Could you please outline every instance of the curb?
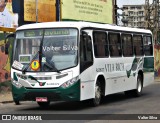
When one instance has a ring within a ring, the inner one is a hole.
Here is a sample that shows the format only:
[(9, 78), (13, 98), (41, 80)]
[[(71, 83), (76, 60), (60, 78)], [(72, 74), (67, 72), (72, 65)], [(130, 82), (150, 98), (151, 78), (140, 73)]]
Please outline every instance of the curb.
[(13, 103), (15, 101), (4, 101), (0, 102), (0, 103), (4, 104)]
[(154, 82), (160, 82), (160, 80), (154, 80)]

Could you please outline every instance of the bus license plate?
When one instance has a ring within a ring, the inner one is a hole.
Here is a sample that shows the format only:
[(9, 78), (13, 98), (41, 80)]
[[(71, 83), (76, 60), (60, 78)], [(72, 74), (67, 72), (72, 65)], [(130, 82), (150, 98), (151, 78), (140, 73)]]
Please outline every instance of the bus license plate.
[(47, 102), (48, 101), (47, 97), (36, 97), (36, 101), (39, 102)]

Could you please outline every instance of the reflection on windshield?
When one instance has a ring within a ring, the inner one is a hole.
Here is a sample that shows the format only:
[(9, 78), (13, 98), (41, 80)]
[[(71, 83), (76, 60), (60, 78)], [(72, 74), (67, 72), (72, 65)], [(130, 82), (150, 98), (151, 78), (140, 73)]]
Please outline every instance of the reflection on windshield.
[[(77, 49), (78, 51), (77, 45), (77, 41), (76, 43), (77, 37), (73, 36), (65, 36), (63, 37), (46, 37), (44, 38), (43, 49), (43, 54), (47, 57), (43, 57), (42, 59), (46, 59), (46, 58), (50, 61), (51, 61), (55, 64), (56, 68), (60, 70), (63, 69), (68, 68), (72, 66), (75, 66), (77, 63)], [(43, 64), (43, 61), (42, 62)]]
[[(15, 50), (14, 59), (15, 60), (23, 64), (24, 66), (24, 70), (27, 66), (27, 71), (29, 67), (30, 68), (29, 65), (32, 59), (40, 60), (39, 59), (39, 53), (40, 43), (41, 39), (40, 38), (34, 39), (36, 38), (27, 38), (23, 39), (17, 39), (16, 46)], [(32, 70), (28, 70), (30, 71)]]
[[(40, 63), (41, 67), (37, 70), (35, 71), (54, 71), (59, 72), (59, 70), (61, 70), (76, 66), (77, 64), (77, 54), (78, 50), (77, 39), (77, 33), (78, 33), (76, 29), (46, 29), (44, 33), (44, 38), (41, 37), (43, 37), (42, 32), (42, 30), (36, 31), (38, 30), (21, 31), (17, 32), (16, 41), (16, 46), (14, 54), (14, 60), (15, 60), (21, 63), (26, 67), (31, 64), (31, 62), (33, 59), (38, 51), (40, 52), (41, 56), (42, 57), (37, 56), (34, 59), (42, 63)], [(26, 71), (34, 71), (29, 66)], [(43, 38), (43, 42), (41, 44), (41, 42)]]

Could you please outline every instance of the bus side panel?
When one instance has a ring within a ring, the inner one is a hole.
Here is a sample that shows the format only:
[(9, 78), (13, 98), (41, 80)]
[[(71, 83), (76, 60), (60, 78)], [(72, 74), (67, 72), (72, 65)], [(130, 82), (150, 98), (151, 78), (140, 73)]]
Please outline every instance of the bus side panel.
[(144, 78), (143, 87), (144, 87), (148, 85), (149, 85), (154, 82), (154, 73), (153, 72), (151, 73), (144, 73)]
[(81, 80), (81, 87), (80, 85), (81, 89), (81, 95), (80, 100), (83, 101), (81, 100), (85, 100), (89, 99), (94, 98), (94, 81), (82, 82)]
[(144, 81), (143, 85), (144, 87), (154, 82), (154, 57), (144, 57), (144, 63), (143, 67), (144, 77)]
[[(133, 58), (126, 58), (128, 57), (124, 58), (124, 57), (122, 58), (109, 58), (106, 60), (105, 67), (106, 83), (106, 88), (105, 95), (121, 92), (134, 89), (136, 88), (136, 85), (137, 81), (136, 83), (137, 78), (138, 77), (134, 76), (133, 71), (131, 70), (133, 62)], [(102, 62), (101, 64), (103, 64)]]
[(93, 83), (95, 83), (94, 80), (95, 75), (93, 74), (91, 74), (92, 68), (93, 67), (91, 67), (87, 69), (81, 73), (80, 78), (81, 82), (80, 87), (81, 88), (80, 93), (81, 93), (80, 96), (81, 94), (80, 98), (81, 102), (83, 100), (94, 98), (94, 93), (95, 95), (94, 90), (95, 92), (94, 87), (95, 84)]

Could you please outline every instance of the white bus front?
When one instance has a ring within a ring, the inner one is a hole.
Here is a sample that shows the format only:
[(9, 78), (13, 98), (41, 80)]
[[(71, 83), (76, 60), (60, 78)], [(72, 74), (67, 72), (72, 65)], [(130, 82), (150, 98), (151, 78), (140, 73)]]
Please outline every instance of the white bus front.
[(13, 98), (16, 104), (19, 104), (19, 101), (26, 100), (37, 101), (41, 105), (47, 105), (50, 101), (61, 100), (80, 100), (80, 86), (79, 75), (78, 52), (78, 40), (79, 38), (78, 33), (78, 29), (74, 28), (52, 28), (48, 29), (43, 29), (21, 30), (16, 31), (16, 38), (14, 43), (13, 62), (11, 70), (12, 88)]

